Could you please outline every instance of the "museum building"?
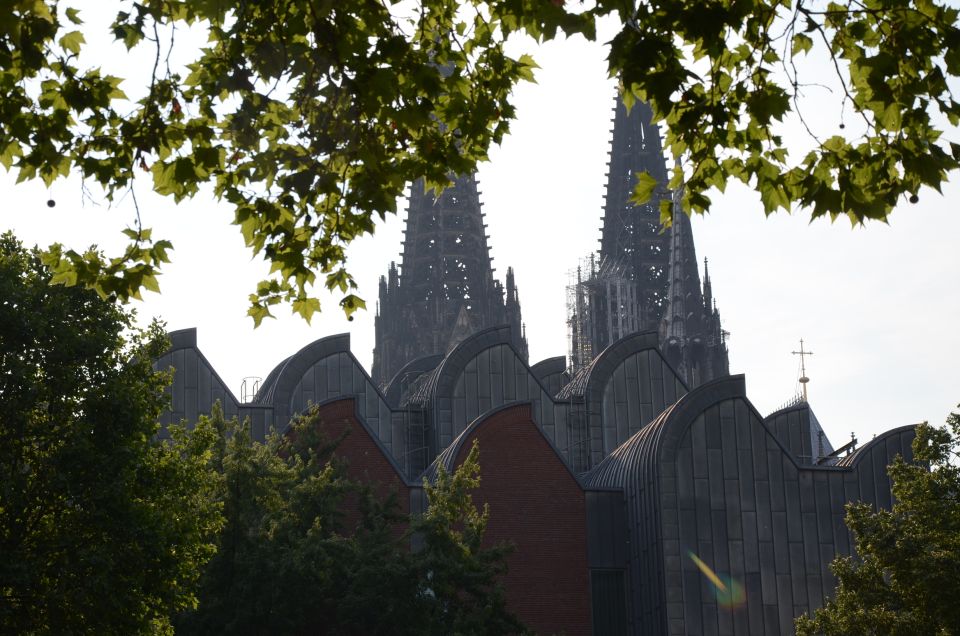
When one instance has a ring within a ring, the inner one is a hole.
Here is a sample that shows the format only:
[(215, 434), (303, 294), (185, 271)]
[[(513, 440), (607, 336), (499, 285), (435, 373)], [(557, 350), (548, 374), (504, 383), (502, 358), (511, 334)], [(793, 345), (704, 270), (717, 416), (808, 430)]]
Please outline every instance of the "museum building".
[(670, 229), (660, 227), (659, 201), (675, 196), (661, 187), (652, 201), (639, 207), (629, 201), (637, 172), (645, 171), (667, 183), (660, 137), (647, 106), (640, 103), (629, 112), (616, 105), (600, 251), (582, 261), (568, 292), (569, 354), (528, 365), (526, 335), (512, 269), (504, 287), (494, 278), (475, 176), (459, 177), (438, 198), (424, 192), (422, 183), (411, 186), (402, 261), (381, 278), (372, 376), (357, 362), (347, 334), (320, 338), (279, 363), (249, 401), (238, 401), (203, 355), (193, 328), (171, 333), (172, 348), (155, 364), (174, 370), (170, 408), (162, 423), (194, 422), (219, 400), (226, 415), (249, 419), (255, 439), (286, 428), (293, 416), (315, 406), (321, 426), (348, 433), (336, 452), (346, 458), (352, 475), (395, 490), (405, 511), (415, 514), (426, 506), (423, 485), (442, 467), (452, 471), (463, 461), (475, 440), (479, 443), (482, 481), (474, 500), (490, 507), (487, 541), (514, 543), (504, 580), (509, 606), (535, 633), (568, 635), (665, 634), (678, 635), (793, 634), (793, 618), (821, 606), (836, 587), (829, 562), (852, 551), (844, 505), (855, 500), (889, 508), (892, 499), (886, 467), (897, 454), (910, 458), (914, 426), (895, 428), (858, 447), (853, 443), (834, 450), (805, 398), (763, 417), (748, 399), (744, 375), (729, 375), (726, 342), (707, 269), (701, 282), (689, 219), (675, 212)]

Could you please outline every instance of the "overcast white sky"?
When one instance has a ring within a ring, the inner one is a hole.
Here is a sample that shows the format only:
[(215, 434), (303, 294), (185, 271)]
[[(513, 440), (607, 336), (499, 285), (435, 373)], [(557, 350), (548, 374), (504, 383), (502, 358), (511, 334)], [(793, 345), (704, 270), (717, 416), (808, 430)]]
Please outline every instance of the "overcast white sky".
[[(852, 229), (847, 221), (810, 223), (804, 211), (765, 218), (758, 197), (739, 184), (716, 196), (711, 215), (692, 220), (698, 258), (709, 257), (714, 292), (729, 338), (731, 372), (746, 373), (748, 396), (764, 415), (795, 394), (799, 359), (791, 354), (802, 338), (815, 355), (808, 360), (810, 401), (835, 446), (847, 442), (852, 431), (863, 441), (891, 427), (927, 420), (940, 423), (960, 400), (960, 237), (959, 188), (951, 182), (941, 194), (923, 191), (916, 206), (904, 202), (887, 224)], [(576, 39), (543, 46), (536, 55), (538, 84), (517, 89), (518, 118), (511, 134), (478, 173), (498, 277), (502, 279), (509, 264), (515, 268), (532, 361), (566, 353), (565, 292), (568, 270), (598, 245), (614, 90), (606, 75), (603, 47)], [(229, 207), (203, 195), (181, 206), (152, 194), (147, 179), (136, 187), (145, 225), (174, 242), (173, 260), (161, 278), (162, 293), (133, 304), (143, 320), (159, 315), (172, 330), (196, 326), (201, 349), (237, 396), (244, 376), (265, 377), (278, 362), (319, 337), (350, 331), (354, 356), (369, 370), (373, 345), (373, 319), (378, 279), (392, 259), (398, 262), (403, 218), (392, 218), (349, 250), (349, 264), (371, 309), (347, 323), (331, 297), (311, 327), (280, 309), (280, 317), (255, 330), (246, 313), (248, 295), (267, 268), (247, 253)], [(60, 242), (79, 249), (95, 243), (115, 252), (120, 231), (134, 216), (129, 199), (109, 209), (84, 203), (78, 180), (58, 181), (48, 194), (58, 201), (55, 209), (46, 208), (48, 193), (42, 183), (14, 184), (14, 175), (0, 174), (0, 230), (12, 229), (27, 244)], [(102, 58), (123, 66), (118, 74), (134, 73), (142, 60), (88, 34)], [(814, 94), (810, 114), (826, 132), (839, 122), (839, 112), (818, 103)]]

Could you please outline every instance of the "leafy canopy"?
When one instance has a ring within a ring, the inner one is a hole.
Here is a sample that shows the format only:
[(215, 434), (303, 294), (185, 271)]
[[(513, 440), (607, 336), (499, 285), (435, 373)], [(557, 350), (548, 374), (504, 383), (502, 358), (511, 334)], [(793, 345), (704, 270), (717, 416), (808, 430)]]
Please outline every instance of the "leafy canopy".
[[(348, 464), (334, 453), (345, 435), (333, 440), (325, 435), (326, 427), (314, 411), (294, 420), (285, 436), (272, 435), (264, 444), (252, 441), (247, 423), (226, 422), (218, 403), (209, 418), (202, 416), (196, 431), (214, 431), (218, 441), (211, 465), (220, 477), (216, 498), (222, 505), (227, 523), (219, 537), (218, 551), (203, 575), (199, 606), (176, 617), (177, 634), (410, 634), (500, 634), (525, 632), (523, 626), (507, 611), (504, 594), (497, 578), (504, 569), (505, 547), (482, 546), (487, 514), (478, 511), (469, 493), (480, 483), (476, 450), (453, 475), (442, 472), (434, 486), (426, 486), (430, 508), (423, 516), (412, 519), (401, 513), (396, 494), (383, 484), (363, 483), (350, 477)], [(419, 549), (411, 550), (412, 537), (416, 537)]]
[(920, 424), (913, 444), (914, 462), (909, 463), (898, 457), (889, 469), (895, 501), (891, 510), (875, 510), (865, 504), (848, 505), (847, 525), (853, 533), (858, 557), (842, 557), (835, 560), (831, 568), (839, 581), (835, 597), (813, 615), (797, 619), (797, 633), (801, 636), (904, 636), (920, 634), (947, 635), (960, 633), (960, 509), (960, 413), (948, 416), (947, 429)]
[[(736, 177), (758, 191), (766, 214), (799, 205), (816, 217), (848, 217), (855, 223), (885, 219), (904, 197), (915, 202), (922, 186), (938, 189), (960, 162), (960, 146), (946, 138), (960, 120), (960, 108), (949, 88), (960, 72), (960, 40), (956, 10), (936, 0), (854, 0), (844, 3), (804, 0), (595, 0), (576, 3), (559, 0), (372, 0), (226, 3), (213, 0), (120, 0), (110, 35), (129, 48), (145, 47), (153, 52), (152, 70), (124, 80), (83, 64), (86, 41), (78, 9), (66, 0), (18, 0), (0, 19), (0, 162), (23, 179), (53, 180), (74, 172), (102, 187), (109, 200), (130, 188), (137, 177), (152, 179), (152, 189), (179, 202), (207, 185), (230, 206), (248, 247), (271, 263), (272, 276), (256, 285), (249, 312), (257, 324), (283, 301), (308, 320), (321, 305), (311, 290), (319, 274), (325, 287), (343, 295), (339, 304), (348, 315), (364, 305), (345, 263), (345, 247), (395, 209), (405, 184), (423, 176), (429, 187), (441, 187), (452, 173), (469, 173), (505, 135), (515, 111), (508, 97), (516, 82), (533, 79), (534, 60), (526, 55), (510, 57), (503, 46), (511, 35), (524, 33), (540, 41), (577, 33), (595, 40), (597, 20), (612, 18), (622, 27), (609, 43), (609, 71), (620, 78), (624, 101), (647, 100), (666, 129), (666, 144), (680, 162), (670, 181), (688, 214), (710, 209), (709, 191)], [(156, 275), (171, 246), (136, 223), (126, 230), (130, 247), (116, 258), (53, 246), (46, 257), (61, 283), (85, 285), (123, 300), (157, 286)], [(823, 81), (815, 56), (821, 55), (834, 75), (837, 133), (822, 138), (811, 131), (813, 149), (801, 158), (788, 155), (780, 125), (792, 111), (802, 116), (802, 95)], [(169, 65), (178, 27), (204, 27), (210, 39), (183, 69)], [(647, 200), (656, 190), (641, 178), (636, 200)], [(133, 105), (120, 84), (144, 95)], [(669, 223), (669, 201), (661, 200), (664, 222)]]
[(10, 233), (0, 236), (0, 450), (0, 632), (7, 634), (112, 634), (170, 633), (169, 615), (195, 605), (200, 570), (213, 553), (222, 515), (212, 496), (213, 478), (208, 466), (213, 437), (174, 431), (170, 444), (156, 440), (157, 419), (166, 404), (162, 392), (169, 378), (152, 370), (150, 362), (166, 348), (165, 337), (157, 324), (144, 332), (134, 332), (131, 316), (86, 288), (50, 286), (50, 275), (36, 251), (26, 251)]

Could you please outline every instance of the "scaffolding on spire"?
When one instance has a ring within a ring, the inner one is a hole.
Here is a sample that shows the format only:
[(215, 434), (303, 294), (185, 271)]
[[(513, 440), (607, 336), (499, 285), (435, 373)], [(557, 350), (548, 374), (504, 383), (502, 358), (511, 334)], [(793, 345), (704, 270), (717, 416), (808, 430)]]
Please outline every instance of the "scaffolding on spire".
[[(575, 372), (588, 365), (603, 348), (625, 336), (642, 329), (642, 321), (636, 283), (630, 277), (629, 268), (621, 261), (613, 259), (597, 259), (595, 254), (580, 260), (579, 266), (570, 273), (566, 290), (569, 339), (569, 358), (571, 372)], [(601, 347), (597, 348), (596, 343), (606, 343)]]

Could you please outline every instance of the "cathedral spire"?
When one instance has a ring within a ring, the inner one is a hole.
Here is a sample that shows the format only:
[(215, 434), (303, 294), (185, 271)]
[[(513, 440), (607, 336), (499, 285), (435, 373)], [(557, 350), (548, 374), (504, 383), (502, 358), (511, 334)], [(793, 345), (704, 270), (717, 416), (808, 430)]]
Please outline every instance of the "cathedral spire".
[(508, 271), (508, 286), (514, 289), (505, 306), (504, 288), (494, 277), (477, 182), (474, 175), (459, 176), (438, 196), (425, 191), (423, 180), (418, 180), (411, 187), (400, 271), (392, 265), (385, 295), (381, 284), (381, 314), (376, 321), (376, 339), (372, 376), (378, 383), (386, 383), (407, 362), (426, 355), (444, 354), (470, 333), (495, 325), (515, 322), (515, 346), (522, 355), (526, 356), (526, 344), (521, 338), (519, 306), (512, 271)]
[[(568, 291), (568, 322), (571, 332), (571, 363), (575, 370), (587, 364), (610, 344), (631, 333), (642, 330), (656, 330), (662, 327), (668, 302), (670, 245), (671, 235), (660, 224), (659, 201), (670, 194), (666, 191), (667, 176), (659, 129), (652, 121), (652, 111), (646, 103), (636, 102), (629, 113), (618, 95), (615, 104), (601, 236), (598, 258), (593, 255), (580, 268), (581, 275)], [(648, 172), (658, 183), (650, 202), (638, 206), (631, 200), (637, 181), (637, 173)]]
[[(617, 264), (636, 285), (639, 320), (643, 329), (656, 329), (663, 317), (669, 283), (667, 274), (670, 236), (661, 231), (659, 201), (669, 195), (666, 186), (668, 180), (659, 128), (652, 120), (652, 110), (645, 102), (636, 102), (628, 113), (619, 95), (616, 99), (602, 231), (600, 255), (601, 264)], [(635, 205), (631, 199), (637, 182), (637, 173), (647, 172), (658, 184), (653, 196), (647, 204)]]
[[(712, 296), (708, 276), (705, 290), (701, 286), (690, 218), (681, 210), (680, 193), (671, 193), (667, 188), (668, 178), (659, 128), (652, 120), (652, 110), (645, 102), (636, 102), (629, 113), (618, 97), (615, 110), (598, 266), (568, 288), (568, 321), (571, 331), (571, 359), (574, 367), (583, 366), (616, 340), (638, 330), (658, 330), (664, 355), (692, 387), (726, 372), (726, 352), (719, 326), (719, 315), (709, 313), (703, 294)], [(645, 172), (658, 182), (648, 203), (637, 205), (631, 200), (639, 174)], [(664, 229), (660, 222), (660, 202), (672, 197), (672, 225)]]

